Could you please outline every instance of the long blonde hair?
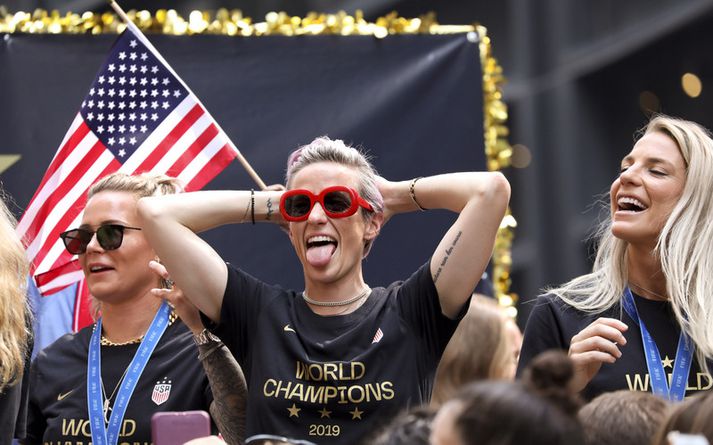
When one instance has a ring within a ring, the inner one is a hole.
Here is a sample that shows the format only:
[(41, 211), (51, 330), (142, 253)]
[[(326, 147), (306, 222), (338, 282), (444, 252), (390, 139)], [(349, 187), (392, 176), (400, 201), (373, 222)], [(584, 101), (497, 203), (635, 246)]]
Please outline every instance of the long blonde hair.
[[(690, 336), (696, 346), (696, 356), (701, 367), (708, 373), (706, 357), (713, 357), (713, 270), (713, 203), (713, 141), (710, 132), (696, 123), (666, 116), (660, 115), (653, 118), (644, 130), (643, 135), (655, 132), (666, 134), (676, 143), (686, 163), (686, 182), (681, 196), (660, 233), (654, 253), (660, 260), (675, 317), (683, 332)], [(619, 302), (628, 280), (626, 257), (627, 242), (614, 237), (611, 232), (611, 218), (602, 223), (598, 232), (599, 245), (592, 272), (574, 279), (549, 291), (557, 295), (565, 302), (579, 310), (591, 313), (603, 312)]]
[(28, 323), (29, 313), (27, 303), (27, 279), (29, 268), (22, 242), (15, 232), (16, 220), (1, 198), (0, 200), (0, 392), (9, 386), (13, 385), (22, 374), (25, 362), (30, 334)]

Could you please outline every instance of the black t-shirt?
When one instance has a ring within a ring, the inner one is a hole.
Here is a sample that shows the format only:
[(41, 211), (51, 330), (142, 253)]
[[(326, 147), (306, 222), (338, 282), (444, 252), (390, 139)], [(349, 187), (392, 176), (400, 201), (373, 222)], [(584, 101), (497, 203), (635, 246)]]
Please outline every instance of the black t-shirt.
[(419, 405), (429, 400), (435, 371), (443, 351), (458, 323), (442, 315), (439, 299), (429, 268), (426, 264), (406, 281), (394, 283), (387, 288), (375, 288), (361, 307), (347, 315), (326, 317), (315, 314), (297, 292), (266, 284), (231, 266), (221, 312), (221, 321), (215, 330), (243, 367), (249, 386), (247, 435), (273, 434), (325, 444), (356, 444), (403, 408)]
[[(30, 377), (30, 398), (27, 437), (27, 444), (62, 445), (87, 445), (92, 441), (87, 409), (87, 357), (89, 343), (94, 324), (74, 334), (66, 334), (41, 352), (33, 362)], [(212, 397), (206, 376), (197, 357), (198, 352), (187, 327), (178, 320), (167, 328), (152, 354), (139, 380), (128, 405), (120, 431), (119, 444), (146, 445), (151, 444), (151, 417), (155, 412), (165, 411), (208, 410)], [(102, 379), (108, 397), (115, 388), (138, 348), (138, 344), (120, 346), (101, 346)], [(111, 405), (115, 402), (117, 394), (113, 394)]]
[[(21, 439), (25, 437), (29, 389), (29, 378), (31, 354), (34, 344), (32, 335), (30, 335), (27, 343), (24, 369), (23, 373), (16, 381), (13, 386), (4, 388), (0, 394), (0, 445), (11, 443), (13, 438), (17, 438)], [(28, 319), (27, 327), (31, 325)]]
[[(526, 325), (518, 370), (519, 375), (526, 365), (538, 354), (548, 349), (569, 349), (571, 338), (598, 318), (603, 317), (619, 319), (629, 327), (623, 334), (627, 341), (626, 346), (618, 346), (623, 355), (612, 364), (605, 363), (583, 391), (583, 396), (587, 399), (591, 399), (602, 393), (623, 389), (639, 391), (651, 391), (650, 381), (639, 327), (618, 304), (606, 311), (598, 314), (590, 314), (584, 313), (570, 306), (553, 294), (538, 297)], [(669, 302), (650, 300), (632, 293), (640, 318), (644, 323), (658, 347), (665, 371), (670, 379), (676, 354), (680, 331)], [(690, 371), (688, 384), (686, 390), (686, 397), (713, 386), (713, 380), (710, 375), (701, 371), (695, 359)], [(708, 363), (713, 369), (713, 363), (708, 359)]]

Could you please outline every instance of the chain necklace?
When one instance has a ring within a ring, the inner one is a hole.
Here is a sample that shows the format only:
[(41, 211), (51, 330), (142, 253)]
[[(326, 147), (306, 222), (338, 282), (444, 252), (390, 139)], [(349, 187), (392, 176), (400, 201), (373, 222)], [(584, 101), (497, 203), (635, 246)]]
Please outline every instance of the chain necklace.
[(629, 281), (629, 285), (630, 285), (640, 290), (641, 290), (645, 291), (663, 300), (669, 300), (669, 298), (665, 296), (651, 290), (643, 287), (635, 283)]
[(101, 385), (102, 394), (104, 398), (103, 409), (105, 423), (108, 424), (110, 417), (110, 413), (113, 409), (109, 406), (111, 401), (114, 396), (122, 383), (125, 376), (129, 368), (128, 364), (124, 371), (114, 389), (111, 394), (107, 398), (103, 379), (100, 379)]
[(351, 298), (347, 300), (343, 301), (331, 301), (327, 302), (314, 300), (307, 295), (306, 290), (302, 292), (302, 296), (304, 300), (308, 303), (316, 306), (329, 307), (347, 306), (366, 297), (371, 291), (371, 287), (367, 286), (362, 292)]
[[(114, 342), (110, 340), (103, 335), (101, 337), (100, 342), (101, 346), (123, 346), (141, 343), (143, 339), (145, 334), (143, 334), (136, 338), (123, 342)], [(172, 325), (178, 317), (174, 310), (169, 315), (168, 327)]]

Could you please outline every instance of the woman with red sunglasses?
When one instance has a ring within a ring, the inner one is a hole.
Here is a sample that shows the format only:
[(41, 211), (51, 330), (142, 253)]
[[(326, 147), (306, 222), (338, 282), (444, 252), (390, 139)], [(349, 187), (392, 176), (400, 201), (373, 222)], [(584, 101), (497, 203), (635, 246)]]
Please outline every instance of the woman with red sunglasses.
[[(338, 140), (321, 137), (296, 151), (287, 162), (286, 191), (212, 191), (141, 199), (138, 208), (143, 231), (184, 293), (214, 325), (214, 332), (226, 343), (245, 370), (249, 388), (247, 435), (274, 434), (320, 443), (355, 444), (403, 408), (427, 402), (439, 358), (464, 311), (464, 306), (489, 260), (497, 230), (509, 200), (509, 185), (500, 173), (454, 173), (393, 183), (379, 177), (362, 153)], [(287, 225), (289, 237), (304, 270), (304, 291), (287, 290), (265, 283), (224, 262), (216, 251), (195, 234), (221, 224), (266, 221)], [(428, 262), (405, 281), (372, 288), (363, 280), (362, 262), (386, 220), (395, 215), (429, 208), (447, 209), (459, 214)]]

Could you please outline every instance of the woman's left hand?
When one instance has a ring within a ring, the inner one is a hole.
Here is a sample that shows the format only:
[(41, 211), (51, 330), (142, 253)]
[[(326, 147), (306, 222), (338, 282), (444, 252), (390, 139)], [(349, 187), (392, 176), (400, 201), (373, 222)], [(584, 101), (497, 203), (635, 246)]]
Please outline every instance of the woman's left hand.
[[(167, 301), (173, 307), (175, 312), (183, 322), (192, 332), (197, 333), (204, 329), (198, 309), (186, 298), (181, 289), (174, 285), (170, 289), (162, 288), (155, 288), (151, 290), (152, 294)], [(170, 281), (168, 272), (163, 264), (153, 260), (149, 262), (149, 268), (161, 278)]]

